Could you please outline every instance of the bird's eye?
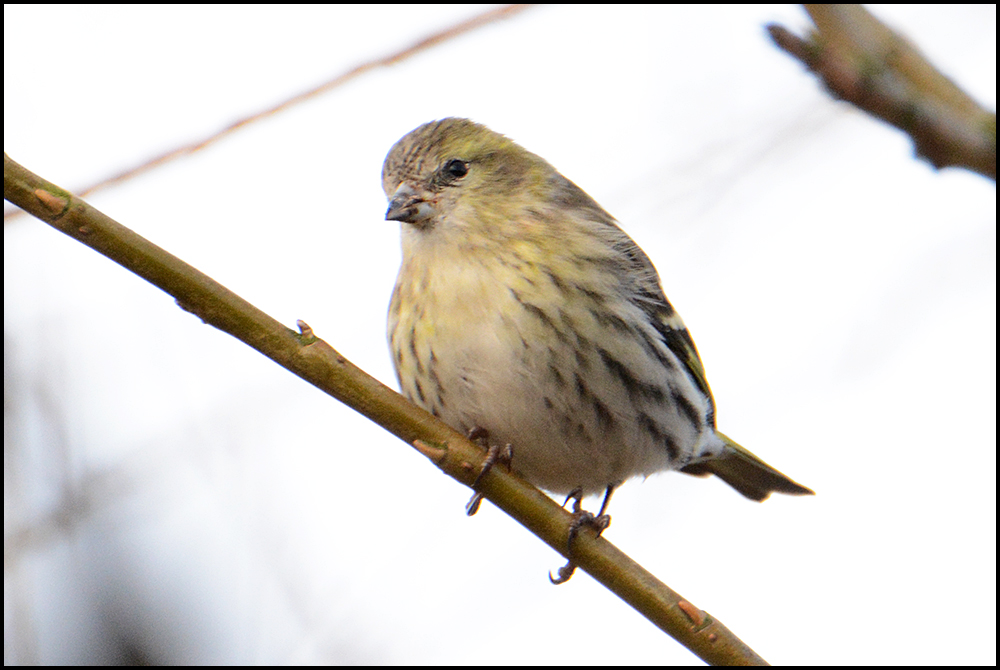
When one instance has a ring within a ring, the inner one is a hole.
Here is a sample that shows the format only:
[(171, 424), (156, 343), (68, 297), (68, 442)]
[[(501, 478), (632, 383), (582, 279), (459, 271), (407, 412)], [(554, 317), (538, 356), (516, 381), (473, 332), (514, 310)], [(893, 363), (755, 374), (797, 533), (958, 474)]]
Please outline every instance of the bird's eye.
[(451, 180), (457, 180), (463, 178), (468, 172), (468, 163), (459, 159), (452, 159), (445, 163), (442, 169), (442, 172), (445, 177)]

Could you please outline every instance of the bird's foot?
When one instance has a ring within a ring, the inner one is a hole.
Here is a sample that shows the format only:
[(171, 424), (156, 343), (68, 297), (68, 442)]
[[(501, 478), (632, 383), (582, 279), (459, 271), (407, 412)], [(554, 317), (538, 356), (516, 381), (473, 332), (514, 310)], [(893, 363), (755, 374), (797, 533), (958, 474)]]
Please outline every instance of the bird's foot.
[(572, 558), (573, 544), (580, 530), (585, 527), (593, 528), (598, 538), (610, 526), (611, 516), (605, 513), (613, 491), (615, 487), (609, 484), (599, 513), (596, 515), (582, 508), (583, 491), (579, 487), (570, 492), (563, 505), (564, 506), (574, 499), (572, 518), (568, 528), (567, 551), (569, 559), (566, 565), (559, 569), (557, 577), (553, 577), (550, 572), (550, 581), (556, 585), (564, 583), (571, 578), (577, 566)]
[[(488, 444), (488, 431), (480, 427), (476, 427), (469, 431), (468, 438), (477, 442), (486, 449), (486, 455), (481, 469), (472, 485), (472, 489), (477, 489), (484, 476), (488, 474), (496, 464), (505, 465), (510, 472), (513, 455), (513, 448), (509, 443), (504, 446)], [(477, 491), (466, 505), (466, 512), (469, 517), (477, 513), (484, 496)]]

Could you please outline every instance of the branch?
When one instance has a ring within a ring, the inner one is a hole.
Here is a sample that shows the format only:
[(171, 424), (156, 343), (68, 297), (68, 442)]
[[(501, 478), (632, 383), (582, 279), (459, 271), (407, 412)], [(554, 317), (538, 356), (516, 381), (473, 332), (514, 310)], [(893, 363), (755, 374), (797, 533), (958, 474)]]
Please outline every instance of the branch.
[[(4, 154), (4, 198), (71, 237), (92, 248), (173, 296), (180, 307), (200, 317), (203, 321), (231, 335), (372, 420), (418, 450), (451, 477), (470, 487), (484, 458), (483, 449), (352, 364), (300, 322), (297, 334), (199, 271), (88, 205), (77, 197), (23, 168)], [(689, 603), (607, 541), (586, 528), (575, 537), (572, 561), (703, 660), (713, 664), (765, 664), (763, 660), (716, 619)], [(478, 488), (492, 502), (568, 559), (569, 513), (532, 485), (502, 468), (493, 468)]]
[(901, 129), (912, 137), (917, 154), (938, 169), (951, 166), (963, 167), (996, 180), (996, 115), (981, 106), (938, 70), (906, 39), (886, 26), (860, 5), (828, 5), (804, 4), (817, 27), (804, 40), (778, 24), (768, 24), (767, 29), (776, 45), (804, 64), (819, 77), (831, 94)]
[[(235, 132), (341, 86), (365, 73), (378, 68), (391, 66), (439, 44), (499, 20), (513, 17), (531, 6), (514, 4), (491, 9), (435, 32), (400, 50), (362, 63), (306, 91), (294, 95), (267, 108), (253, 112), (204, 137), (167, 151), (75, 191), (81, 197), (131, 179), (182, 157), (199, 152)], [(15, 211), (4, 215), (5, 221), (20, 213)]]

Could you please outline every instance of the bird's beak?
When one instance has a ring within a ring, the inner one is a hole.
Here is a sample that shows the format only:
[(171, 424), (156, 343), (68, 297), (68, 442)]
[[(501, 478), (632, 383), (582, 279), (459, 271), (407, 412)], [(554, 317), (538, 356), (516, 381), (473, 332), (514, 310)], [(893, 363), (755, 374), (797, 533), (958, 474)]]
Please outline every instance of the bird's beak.
[(419, 225), (428, 224), (436, 213), (434, 206), (429, 200), (429, 194), (419, 192), (408, 183), (403, 182), (392, 195), (389, 200), (389, 208), (386, 214), (386, 220), (397, 221)]

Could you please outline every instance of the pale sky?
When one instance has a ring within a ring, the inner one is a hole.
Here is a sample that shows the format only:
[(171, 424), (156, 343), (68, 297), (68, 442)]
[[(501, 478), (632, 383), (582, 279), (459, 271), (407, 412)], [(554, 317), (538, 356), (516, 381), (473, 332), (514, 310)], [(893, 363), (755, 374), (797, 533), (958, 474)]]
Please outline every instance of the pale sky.
[[(802, 34), (808, 21), (800, 7), (785, 5), (726, 7), (543, 7), (477, 30), (238, 132), (213, 147), (88, 198), (92, 205), (205, 272), (290, 327), (300, 318), (353, 362), (395, 388), (385, 337), (385, 314), (399, 261), (398, 224), (387, 222), (379, 172), (386, 152), (401, 135), (431, 119), (466, 115), (546, 158), (611, 212), (656, 263), (666, 292), (695, 337), (717, 402), (720, 429), (818, 493), (813, 499), (775, 497), (760, 505), (745, 500), (722, 483), (669, 473), (627, 483), (615, 494), (607, 538), (775, 664), (996, 664), (996, 196), (993, 182), (960, 170), (937, 172), (915, 158), (908, 137), (827, 96), (804, 68), (769, 44), (763, 25), (774, 20)], [(103, 663), (122, 660), (122, 645), (156, 663), (446, 663), (685, 664), (698, 660), (582, 572), (558, 588), (547, 580), (563, 559), (487, 502), (472, 520), (463, 513), (470, 492), (385, 431), (175, 305), (167, 295), (37, 220), (23, 217), (5, 225), (5, 663)], [(4, 147), (14, 160), (71, 191), (186, 142), (483, 10), (473, 7), (96, 7), (4, 6)], [(918, 6), (871, 6), (986, 107), (996, 106), (996, 6)]]

